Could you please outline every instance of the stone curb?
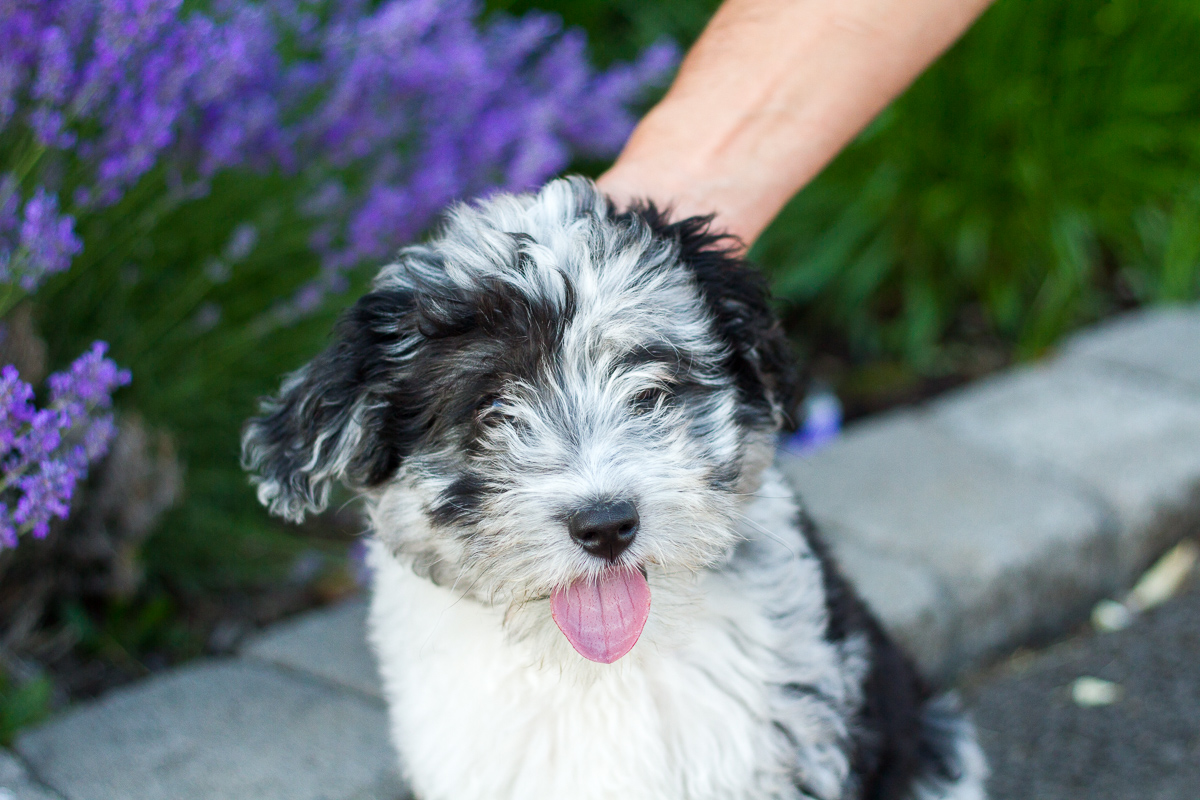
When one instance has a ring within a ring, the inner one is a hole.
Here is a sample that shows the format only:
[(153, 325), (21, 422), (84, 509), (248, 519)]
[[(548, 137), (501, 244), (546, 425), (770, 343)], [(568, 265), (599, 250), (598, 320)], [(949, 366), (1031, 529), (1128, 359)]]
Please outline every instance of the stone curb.
[(781, 465), (839, 558), (845, 573), (885, 625), (907, 648), (926, 674), (942, 682), (965, 669), (992, 659), (1018, 639), (1057, 633), (1113, 588), (1114, 534), (1103, 510), (1073, 487), (1029, 476), (983, 449), (959, 441), (932, 422), (927, 414), (901, 413), (856, 427), (838, 444), (809, 459), (780, 458)]
[[(1129, 315), (1076, 336), (1052, 360), (1006, 372), (914, 410), (896, 412), (853, 426), (828, 449), (804, 460), (781, 453), (779, 463), (830, 541), (847, 576), (929, 675), (946, 682), (1023, 644), (1057, 635), (1082, 621), (1095, 600), (1121, 592), (1150, 561), (1200, 521), (1200, 308), (1158, 310)], [(22, 800), (123, 800), (178, 799), (394, 800), (401, 796), (374, 660), (365, 641), (365, 601), (355, 600), (274, 627), (245, 645), (237, 659), (191, 664), (79, 706), (18, 738), (17, 751), (55, 794), (31, 782), (19, 761), (0, 751), (0, 787)]]
[(62, 800), (61, 796), (35, 781), (29, 774), (25, 766), (16, 755), (6, 750), (0, 749), (0, 800)]
[(1095, 601), (1125, 589), (1162, 551), (1200, 525), (1200, 308), (1151, 310), (1122, 317), (1071, 338), (1054, 358), (1032, 366), (1019, 367), (947, 395), (919, 409), (889, 414), (852, 427), (832, 446), (807, 460), (781, 455), (781, 466), (822, 528), (861, 594), (931, 676), (945, 681), (990, 662), (1016, 647), (1058, 635), (1083, 620)]
[(97, 701), (81, 704), (45, 725), (19, 735), (15, 748), (45, 782), (69, 800), (394, 800), (404, 795), (388, 733), (386, 713), (380, 705), (322, 683), (253, 661), (225, 660), (194, 663), (113, 692)]

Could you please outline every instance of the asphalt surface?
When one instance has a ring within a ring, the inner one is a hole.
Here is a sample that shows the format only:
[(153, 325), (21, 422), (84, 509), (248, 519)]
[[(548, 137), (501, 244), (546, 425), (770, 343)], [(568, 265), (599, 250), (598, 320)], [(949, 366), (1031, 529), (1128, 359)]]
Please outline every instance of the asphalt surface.
[[(1087, 633), (1036, 653), (1019, 656), (968, 685), (962, 692), (976, 722), (992, 770), (989, 791), (992, 800), (1200, 800), (1200, 584), (1194, 573), (1185, 591), (1163, 605), (1141, 615), (1125, 630), (1108, 633)], [(1119, 684), (1119, 698), (1109, 706), (1083, 707), (1073, 700), (1072, 685), (1086, 675)]]

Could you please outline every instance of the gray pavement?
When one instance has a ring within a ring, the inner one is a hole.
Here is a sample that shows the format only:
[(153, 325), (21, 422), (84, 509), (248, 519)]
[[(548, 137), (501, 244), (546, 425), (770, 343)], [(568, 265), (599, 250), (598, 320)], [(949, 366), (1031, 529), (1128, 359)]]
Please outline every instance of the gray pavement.
[(125, 800), (129, 798), (192, 800), (392, 800), (402, 794), (382, 703), (368, 701), (306, 676), (246, 659), (195, 663), (114, 692), (18, 739), (18, 752), (44, 782), (71, 800)]
[(61, 796), (51, 791), (31, 776), (26, 766), (16, 755), (0, 749), (0, 800), (62, 800)]
[[(1113, 633), (1085, 634), (1036, 654), (1027, 654), (973, 680), (965, 692), (992, 769), (991, 800), (1196, 800), (1200, 797), (1200, 586), (1188, 593), (1140, 616), (1129, 629)], [(1072, 685), (1080, 678), (1094, 677), (1118, 684), (1118, 699), (1110, 705), (1084, 708), (1072, 699)]]
[[(1057, 358), (1012, 370), (916, 409), (883, 415), (855, 426), (826, 450), (803, 460), (781, 454), (779, 463), (832, 543), (848, 577), (929, 674), (947, 683), (977, 674), (1021, 647), (1043, 644), (1079, 627), (1097, 600), (1121, 595), (1154, 558), (1185, 534), (1200, 530), (1200, 307), (1143, 312), (1108, 323), (1070, 340)], [(0, 752), (0, 800), (147, 800), (201, 798), (240, 800), (394, 800), (401, 795), (375, 668), (363, 636), (364, 604), (356, 601), (271, 628), (230, 659), (197, 662), (79, 705), (18, 737), (16, 755)], [(1196, 600), (1191, 596), (1141, 619), (1132, 630), (1063, 645), (1038, 658), (1021, 660), (972, 687), (971, 699), (996, 767), (995, 797), (1187, 797), (1176, 792), (1197, 774)], [(1125, 698), (1111, 707), (1079, 709), (1062, 692), (1083, 669), (1122, 684)]]

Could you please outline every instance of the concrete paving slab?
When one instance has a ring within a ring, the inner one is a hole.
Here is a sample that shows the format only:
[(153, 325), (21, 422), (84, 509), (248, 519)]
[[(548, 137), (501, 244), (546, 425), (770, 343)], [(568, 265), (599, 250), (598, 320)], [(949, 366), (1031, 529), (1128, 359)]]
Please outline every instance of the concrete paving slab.
[(392, 800), (404, 795), (389, 738), (385, 710), (369, 700), (262, 664), (235, 660), (196, 663), (111, 693), (98, 701), (83, 704), (18, 738), (17, 750), (43, 780), (69, 800)]
[[(949, 607), (931, 611), (956, 621), (955, 634), (940, 674), (947, 676), (986, 661), (1031, 638), (1052, 635), (1085, 616), (1093, 602), (1111, 592), (1115, 553), (1113, 533), (1101, 508), (1069, 485), (1022, 473), (993, 454), (951, 436), (918, 413), (893, 414), (850, 428), (839, 442), (809, 458), (781, 457), (781, 467), (797, 488), (815, 520), (836, 539), (845, 537), (876, 556), (928, 569), (943, 591), (928, 597)], [(874, 605), (886, 616), (889, 601), (881, 599)], [(867, 595), (867, 583), (858, 584)]]
[(368, 601), (364, 598), (355, 598), (331, 607), (310, 612), (290, 621), (278, 625), (247, 643), (241, 650), (243, 655), (295, 669), (381, 699), (383, 695), (375, 659), (366, 641), (366, 621)]
[(14, 754), (6, 750), (0, 749), (0, 800), (62, 800), (61, 796), (53, 792), (36, 782), (28, 773), (25, 767)]
[(1200, 392), (1200, 306), (1148, 309), (1126, 314), (1087, 330), (1071, 338), (1062, 349), (1065, 359), (1079, 359), (1121, 367), (1154, 379), (1168, 381), (1188, 390)]
[(967, 388), (933, 404), (931, 418), (956, 435), (1006, 459), (1032, 478), (1039, 474), (1071, 480), (1087, 488), (1112, 508), (1118, 527), (1118, 577), (1123, 583), (1131, 580), (1200, 518), (1200, 399), (1134, 379), (1113, 368), (1105, 369), (1066, 359), (1016, 370)]

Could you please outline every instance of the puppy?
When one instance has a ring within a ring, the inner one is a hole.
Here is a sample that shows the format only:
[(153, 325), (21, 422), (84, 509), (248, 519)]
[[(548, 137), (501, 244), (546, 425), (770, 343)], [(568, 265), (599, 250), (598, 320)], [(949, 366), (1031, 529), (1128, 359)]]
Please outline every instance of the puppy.
[(971, 729), (947, 698), (934, 698), (847, 585), (772, 462), (776, 435), (794, 401), (796, 380), (785, 339), (770, 310), (764, 281), (698, 218), (670, 222), (650, 204), (619, 214), (589, 180), (572, 178), (552, 182), (536, 194), (498, 197), (453, 209), (431, 242), (406, 248), (342, 320), (330, 348), (288, 379), (244, 433), (244, 460), (268, 509), (292, 521), (325, 507), (331, 482), (341, 481), (364, 496), (373, 529), (374, 596), (370, 622), (403, 773), (421, 800), (694, 800), (982, 798), (985, 766)]

